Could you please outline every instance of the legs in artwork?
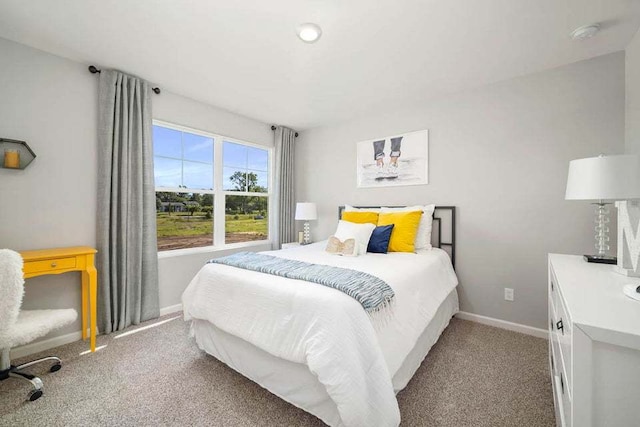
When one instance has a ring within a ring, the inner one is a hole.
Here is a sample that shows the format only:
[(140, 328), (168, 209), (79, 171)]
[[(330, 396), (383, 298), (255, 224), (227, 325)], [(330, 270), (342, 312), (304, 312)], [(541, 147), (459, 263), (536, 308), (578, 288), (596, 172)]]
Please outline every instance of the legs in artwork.
[(384, 156), (385, 158), (384, 150), (385, 140), (379, 140), (373, 141), (374, 155), (374, 160), (376, 161), (377, 173), (378, 178), (384, 176)]
[(385, 156), (384, 151), (386, 140), (381, 140), (373, 141), (374, 154), (374, 158), (376, 162), (377, 172), (378, 178), (394, 178), (398, 177), (398, 160), (401, 154), (401, 144), (403, 137), (396, 137), (391, 139), (390, 163), (385, 168), (384, 159)]

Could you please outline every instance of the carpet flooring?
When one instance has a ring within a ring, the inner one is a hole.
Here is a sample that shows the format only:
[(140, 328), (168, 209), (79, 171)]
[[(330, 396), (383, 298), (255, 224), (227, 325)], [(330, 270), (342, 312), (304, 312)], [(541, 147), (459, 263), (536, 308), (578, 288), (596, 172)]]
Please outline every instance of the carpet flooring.
[[(275, 396), (198, 349), (188, 332), (188, 326), (178, 315), (173, 314), (117, 334), (98, 337), (98, 346), (105, 346), (95, 354), (85, 353), (88, 345), (79, 341), (25, 359), (30, 360), (42, 355), (55, 354), (63, 359), (63, 369), (55, 373), (48, 373), (48, 366), (35, 367), (30, 370), (44, 381), (45, 395), (34, 403), (25, 402), (28, 384), (12, 380), (0, 382), (0, 426), (323, 426), (321, 421)], [(553, 426), (555, 422), (547, 358), (547, 341), (537, 338), (453, 318), (451, 323), (406, 388), (398, 396), (403, 426)]]

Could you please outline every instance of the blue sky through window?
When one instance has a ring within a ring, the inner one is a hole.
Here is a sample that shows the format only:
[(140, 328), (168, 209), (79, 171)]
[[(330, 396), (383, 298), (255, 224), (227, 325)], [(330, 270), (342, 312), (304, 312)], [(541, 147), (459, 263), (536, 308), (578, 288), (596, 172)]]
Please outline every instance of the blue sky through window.
[(180, 160), (159, 157), (155, 157), (154, 162), (154, 167), (155, 187), (171, 187), (176, 188), (182, 185), (182, 161)]
[[(156, 187), (184, 187), (192, 189), (213, 189), (214, 151), (213, 138), (173, 129), (154, 124), (153, 129), (153, 138), (155, 162), (154, 173)], [(257, 185), (268, 189), (268, 150), (228, 141), (224, 141), (223, 148), (223, 190), (236, 190), (235, 186), (229, 178), (236, 172), (253, 173), (257, 175)]]
[(213, 140), (214, 139), (198, 135), (182, 132), (182, 140), (185, 160), (189, 160), (203, 162), (210, 164), (213, 164)]
[(182, 158), (181, 135), (181, 131), (166, 128), (155, 125), (153, 127), (153, 135), (154, 155), (159, 156), (177, 158)]
[(154, 161), (155, 187), (185, 187), (191, 189), (213, 189), (213, 138), (154, 125), (153, 127)]

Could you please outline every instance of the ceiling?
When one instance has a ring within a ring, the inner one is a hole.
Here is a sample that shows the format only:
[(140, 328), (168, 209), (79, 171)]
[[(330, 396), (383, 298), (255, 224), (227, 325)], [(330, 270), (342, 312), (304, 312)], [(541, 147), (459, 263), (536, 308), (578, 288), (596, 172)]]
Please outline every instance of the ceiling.
[[(120, 69), (140, 76), (167, 90), (268, 123), (284, 124), (301, 130), (391, 110), (409, 109), (436, 97), (624, 49), (640, 25), (639, 1), (631, 0), (294, 0), (183, 0), (179, 2), (170, 0), (0, 0), (0, 36), (87, 64)], [(296, 25), (311, 21), (320, 25), (324, 33), (317, 44), (304, 44), (295, 35)], [(595, 38), (577, 43), (568, 36), (575, 27), (594, 22), (602, 22), (602, 32)]]

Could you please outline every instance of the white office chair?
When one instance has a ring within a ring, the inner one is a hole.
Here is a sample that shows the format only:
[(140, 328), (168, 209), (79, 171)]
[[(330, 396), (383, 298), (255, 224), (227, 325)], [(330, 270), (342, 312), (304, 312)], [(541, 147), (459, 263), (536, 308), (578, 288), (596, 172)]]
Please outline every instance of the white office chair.
[(56, 357), (47, 357), (13, 367), (10, 362), (10, 348), (26, 344), (45, 335), (53, 330), (75, 321), (77, 314), (74, 309), (44, 310), (26, 310), (20, 311), (24, 291), (23, 262), (22, 257), (17, 252), (7, 249), (0, 249), (0, 349), (1, 353), (0, 366), (0, 381), (12, 378), (28, 381), (34, 387), (28, 394), (27, 399), (32, 402), (43, 395), (43, 384), (39, 378), (19, 371), (40, 362), (49, 361), (54, 362), (50, 369), (51, 373), (61, 369), (61, 360)]

